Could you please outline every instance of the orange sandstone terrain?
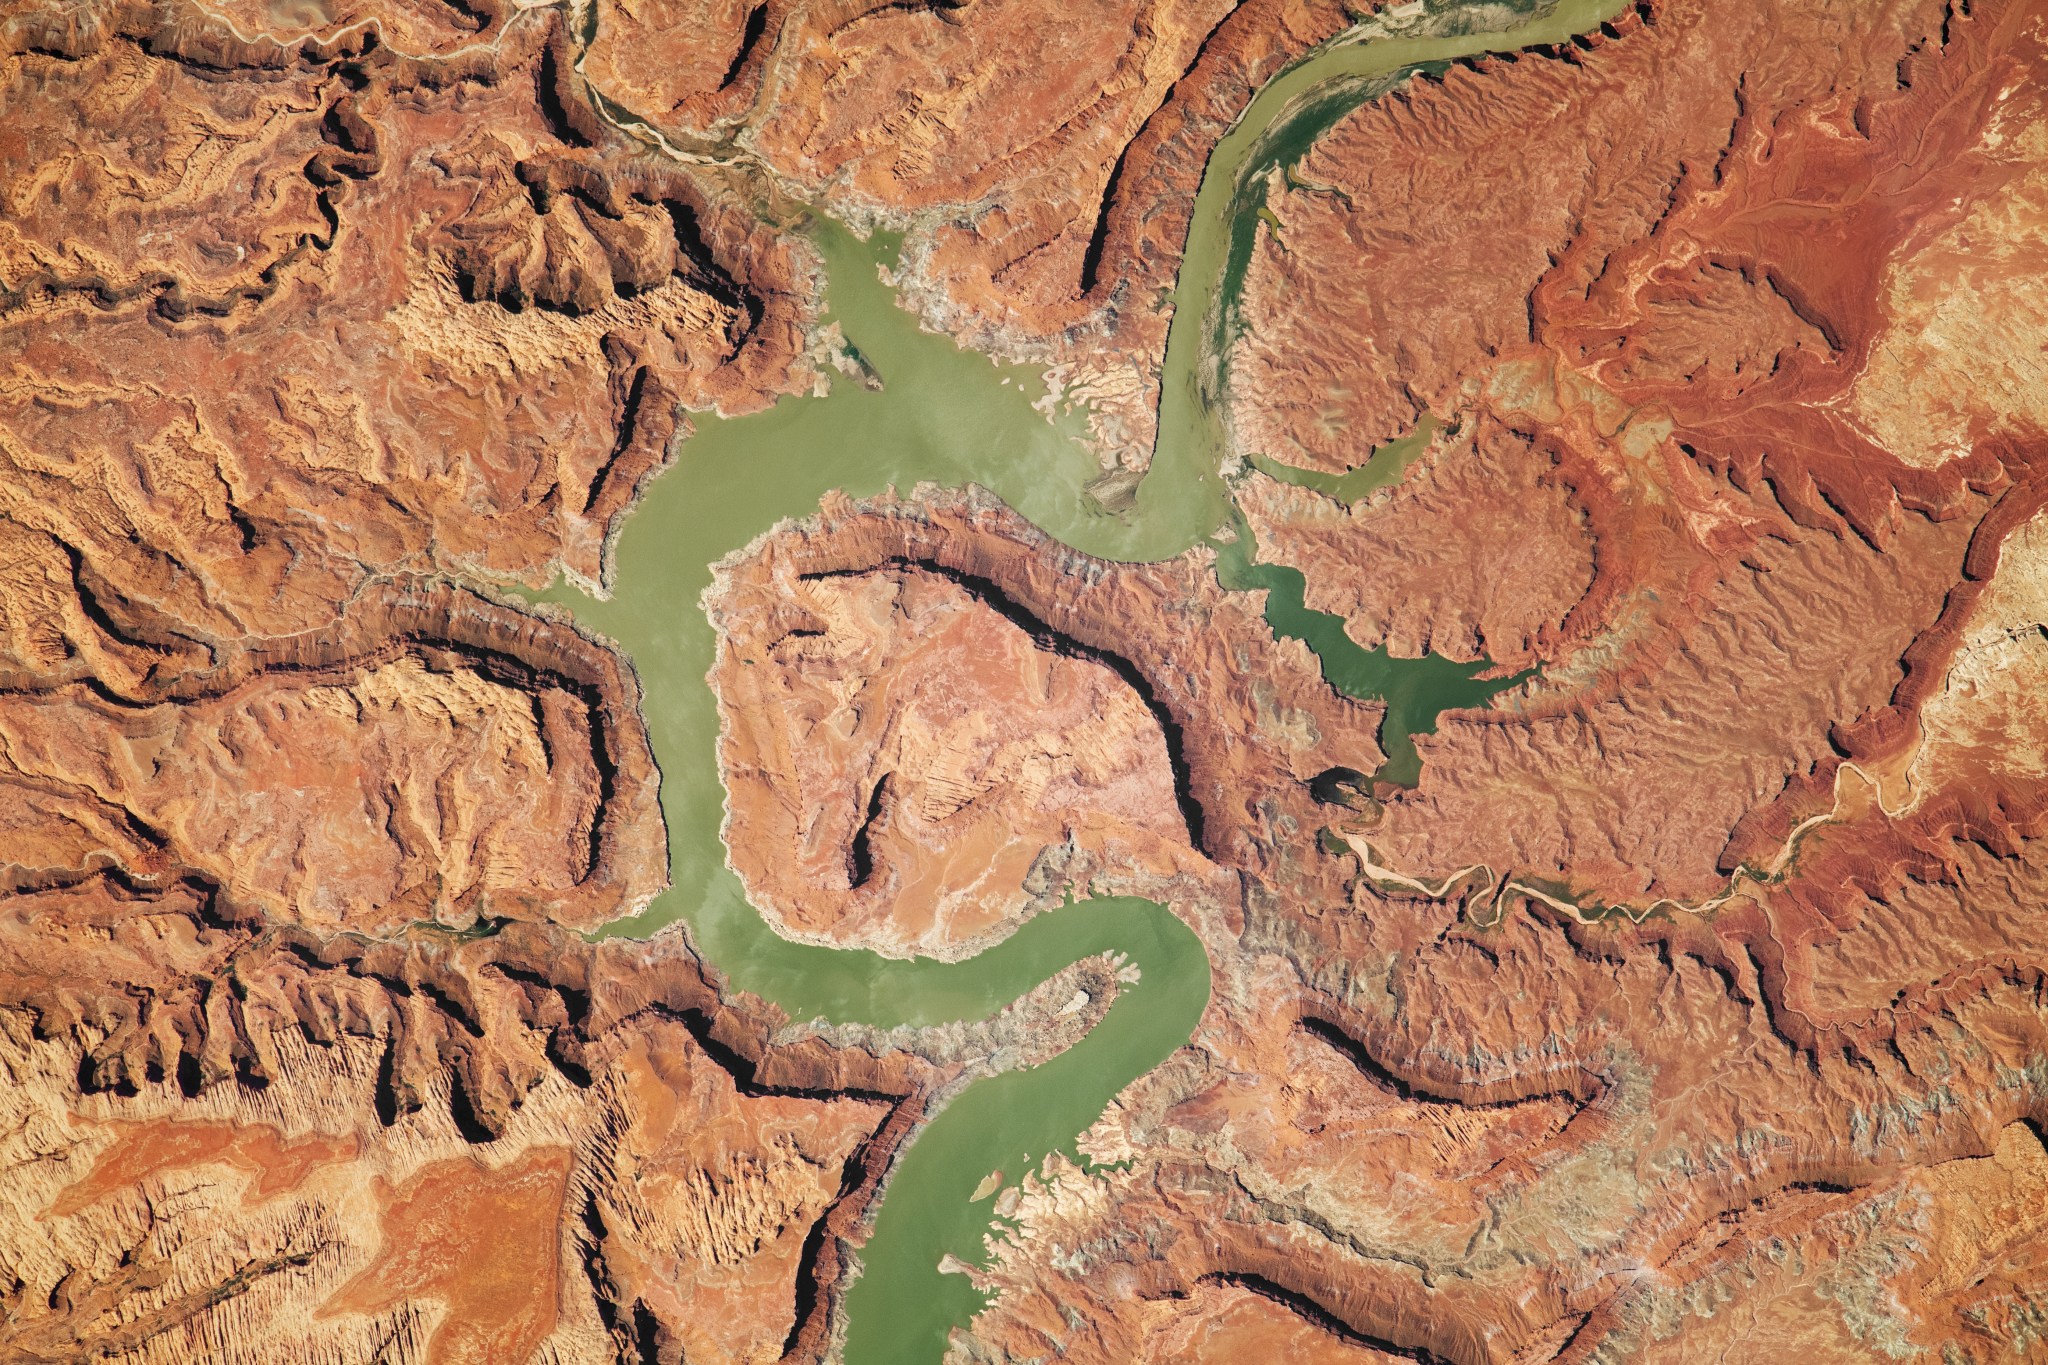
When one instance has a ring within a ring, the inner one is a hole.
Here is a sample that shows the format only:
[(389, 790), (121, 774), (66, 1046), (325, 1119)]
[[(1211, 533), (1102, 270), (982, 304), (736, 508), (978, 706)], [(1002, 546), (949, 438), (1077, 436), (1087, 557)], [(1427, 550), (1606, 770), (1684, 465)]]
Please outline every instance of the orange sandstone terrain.
[[(812, 212), (905, 233), (895, 285), (925, 325), (989, 353), (1035, 361), (1087, 410), (1104, 470), (1149, 463), (1174, 286), (1208, 152), (1262, 84), (1368, 14), (1319, 0), (862, 3), (28, 0), (0, 10), (0, 786), (0, 1358), (30, 1362), (811, 1362), (847, 1353), (848, 1297), (912, 1143), (991, 1075), (1045, 1064), (1106, 1032), (1129, 969), (1084, 955), (984, 1021), (920, 1028), (810, 1022), (735, 988), (685, 919), (643, 939), (594, 933), (643, 911), (669, 884), (662, 784), (722, 782), (727, 859), (770, 930), (807, 944), (966, 960), (1075, 896), (1147, 896), (1201, 936), (1211, 991), (1191, 1038), (1113, 1098), (1071, 1151), (995, 1177), (984, 1256), (951, 1262), (984, 1296), (946, 1346), (952, 1361), (1980, 1361), (2048, 1358), (2048, 12), (2035, 0), (1640, 0), (1572, 41), (1439, 65), (1357, 103), (1244, 196), (1258, 218), (1214, 377), (1239, 538), (1343, 629), (1309, 649), (1273, 595), (1224, 587), (1219, 539), (1154, 565), (1090, 560), (976, 488), (830, 497), (718, 562), (702, 605), (716, 634), (717, 753), (655, 759), (656, 671), (514, 588), (619, 590), (615, 538), (654, 477), (692, 482), (692, 415), (738, 416), (832, 384)], [(1344, 649), (1471, 662), (1514, 684), (1418, 733), (1419, 781), (1383, 781), (1389, 706), (1342, 690)], [(1351, 501), (1249, 466), (1344, 474), (1429, 416), (1441, 430), (1405, 474)], [(1385, 22), (1450, 25), (1474, 16), (1403, 4)]]
[[(829, 504), (819, 520), (769, 536), (725, 569), (707, 604), (725, 644), (712, 680), (721, 695), (730, 856), (757, 903), (785, 934), (953, 957), (1071, 878), (1076, 863), (1143, 884), (1298, 856), (1270, 844), (1258, 818), (1229, 817), (1212, 829), (1211, 814), (1255, 810), (1277, 774), (1294, 806), (1333, 754), (1366, 768), (1377, 766), (1379, 709), (1321, 688), (1306, 650), (1263, 634), (1253, 602), (1221, 591), (1205, 566), (1187, 559), (1150, 567), (1087, 563), (1090, 592), (1077, 598), (1047, 538), (985, 496), (932, 495), (906, 503)], [(1207, 704), (1206, 684), (1233, 699), (1228, 709)]]
[[(1117, 863), (1161, 861), (1178, 821), (1164, 736), (1137, 696), (1103, 664), (1040, 649), (1025, 631), (955, 580), (926, 570), (883, 568), (842, 577), (774, 581), (759, 610), (760, 634), (720, 614), (727, 653), (721, 679), (727, 714), (722, 766), (735, 806), (725, 839), (761, 905), (773, 911), (788, 850), (803, 849), (791, 908), (779, 917), (784, 934), (858, 938), (866, 918), (888, 923), (887, 946), (942, 951), (1003, 921), (1045, 848), (1076, 844)], [(777, 827), (768, 821), (823, 817), (826, 828)], [(1027, 706), (1025, 727), (1002, 725), (1004, 711)]]

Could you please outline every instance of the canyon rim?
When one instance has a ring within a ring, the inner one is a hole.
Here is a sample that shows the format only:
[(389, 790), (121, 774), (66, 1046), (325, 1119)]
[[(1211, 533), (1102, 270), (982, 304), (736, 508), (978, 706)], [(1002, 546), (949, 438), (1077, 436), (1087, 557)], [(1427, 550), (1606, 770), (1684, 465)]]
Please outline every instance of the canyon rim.
[(2048, 12), (2043, 0), (554, 0), (0, 0), (0, 1361), (252, 1365), (1023, 1365), (1027, 1362), (1983, 1362), (2048, 1359)]

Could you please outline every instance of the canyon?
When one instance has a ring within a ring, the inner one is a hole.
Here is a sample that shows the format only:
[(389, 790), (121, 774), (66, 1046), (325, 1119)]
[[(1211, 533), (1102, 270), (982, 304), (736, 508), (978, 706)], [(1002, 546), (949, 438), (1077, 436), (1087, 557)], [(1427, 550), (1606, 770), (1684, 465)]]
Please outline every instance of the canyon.
[(789, 0), (25, 1), (0, 21), (0, 868), (0, 1355), (43, 1362), (1315, 1361), (2006, 1360), (2048, 1352), (2048, 715), (2048, 12), (2031, 0), (1569, 0), (1565, 5)]

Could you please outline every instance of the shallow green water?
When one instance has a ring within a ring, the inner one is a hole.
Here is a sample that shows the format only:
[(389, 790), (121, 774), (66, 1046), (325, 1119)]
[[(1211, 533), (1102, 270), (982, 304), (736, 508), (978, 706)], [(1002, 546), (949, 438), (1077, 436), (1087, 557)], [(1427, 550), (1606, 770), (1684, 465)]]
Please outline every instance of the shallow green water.
[(1190, 1035), (1209, 996), (1208, 959), (1196, 934), (1163, 906), (1131, 898), (1083, 900), (1039, 915), (975, 959), (952, 964), (792, 943), (770, 931), (724, 863), (715, 699), (706, 683), (716, 640), (698, 604), (713, 562), (785, 517), (808, 515), (832, 488), (860, 495), (921, 481), (985, 484), (1041, 523), (1101, 518), (1081, 489), (1100, 467), (1072, 438), (1078, 418), (1049, 422), (1030, 405), (1043, 386), (1032, 370), (994, 365), (919, 330), (876, 277), (877, 264), (893, 256), (894, 242), (860, 243), (829, 222), (817, 229), (830, 274), (829, 314), (884, 382), (878, 393), (844, 380), (827, 399), (787, 398), (765, 414), (732, 421), (701, 419), (676, 468), (655, 482), (619, 540), (615, 599), (598, 602), (563, 586), (542, 595), (624, 646), (639, 674), (669, 833), (671, 890), (640, 916), (610, 924), (604, 934), (642, 936), (684, 918), (700, 951), (737, 986), (777, 1003), (794, 1018), (918, 1026), (985, 1018), (1079, 958), (1120, 950), (1141, 974), (1082, 1043), (1041, 1067), (978, 1081), (919, 1134), (894, 1173), (849, 1304), (849, 1363), (937, 1361), (948, 1333), (982, 1301), (965, 1277), (937, 1274), (944, 1254), (980, 1261), (993, 1198), (970, 1204), (972, 1189), (996, 1168), (1018, 1180), (1054, 1150), (1067, 1151), (1117, 1092), (1162, 1061)]
[(994, 953), (1056, 917), (1075, 916), (1058, 926), (1059, 965), (1096, 952), (1121, 950), (1141, 967), (1141, 981), (1124, 989), (1107, 1015), (1079, 1044), (1033, 1070), (986, 1078), (944, 1111), (914, 1143), (896, 1172), (864, 1258), (865, 1270), (849, 1294), (849, 1363), (935, 1361), (942, 1355), (948, 1331), (981, 1306), (982, 1297), (963, 1276), (934, 1275), (933, 1268), (947, 1252), (977, 1263), (995, 1195), (970, 1203), (976, 1185), (998, 1169), (1014, 1184), (1055, 1149), (1074, 1156), (1074, 1139), (1098, 1118), (1112, 1096), (1167, 1059), (1191, 1035), (1209, 998), (1210, 974), (1206, 953), (1195, 933), (1169, 912), (1146, 901), (1086, 902), (1034, 919)]
[[(638, 669), (669, 832), (671, 889), (644, 913), (604, 932), (643, 936), (679, 919), (732, 984), (776, 1002), (796, 1018), (920, 1025), (985, 1016), (1076, 958), (1121, 949), (1143, 974), (1081, 1044), (1038, 1068), (976, 1082), (916, 1138), (893, 1175), (849, 1303), (849, 1365), (936, 1361), (948, 1331), (980, 1302), (969, 1283), (936, 1273), (943, 1253), (978, 1260), (989, 1209), (967, 1198), (991, 1169), (1019, 1176), (1053, 1150), (1067, 1150), (1119, 1090), (1169, 1056), (1189, 1036), (1209, 996), (1208, 958), (1192, 931), (1164, 908), (1139, 900), (1087, 900), (1048, 912), (966, 964), (888, 961), (872, 953), (791, 944), (768, 930), (723, 862), (716, 706), (705, 682), (715, 641), (698, 604), (711, 564), (786, 517), (808, 516), (832, 488), (860, 496), (924, 481), (982, 484), (1064, 543), (1107, 558), (1168, 558), (1211, 536), (1231, 516), (1217, 394), (1235, 318), (1229, 305), (1249, 260), (1264, 170), (1290, 162), (1343, 112), (1413, 67), (1484, 49), (1554, 41), (1612, 14), (1616, 0), (1565, 0), (1546, 19), (1505, 34), (1386, 40), (1323, 51), (1272, 82), (1218, 147), (1201, 187), (1169, 336), (1157, 451), (1127, 515), (1109, 516), (1082, 491), (1100, 467), (1078, 440), (1081, 416), (1034, 411), (1042, 381), (1029, 367), (1000, 366), (920, 331), (875, 275), (896, 244), (857, 241), (829, 222), (814, 229), (828, 269), (828, 313), (883, 381), (880, 392), (836, 380), (829, 398), (787, 398), (767, 412), (729, 421), (703, 417), (673, 470), (654, 482), (619, 540), (616, 600), (596, 601), (563, 587), (544, 594), (623, 647)], [(1390, 752), (1443, 708), (1479, 699), (1443, 660), (1360, 662), (1336, 619), (1301, 610), (1299, 574), (1249, 563), (1249, 536), (1219, 555), (1225, 586), (1269, 588), (1268, 620), (1316, 647), (1333, 684), (1355, 695), (1388, 697)]]
[(829, 269), (828, 313), (883, 381), (879, 392), (836, 377), (829, 398), (787, 397), (765, 412), (729, 421), (702, 414), (675, 467), (653, 482), (618, 539), (615, 598), (599, 602), (562, 585), (541, 596), (570, 608), (579, 621), (622, 644), (639, 673), (650, 737), (663, 776), (661, 798), (669, 829), (671, 890), (640, 916), (614, 923), (606, 933), (642, 936), (678, 919), (688, 919), (699, 947), (736, 982), (806, 1019), (824, 1011), (810, 993), (834, 952), (788, 944), (767, 930), (725, 865), (719, 834), (724, 795), (716, 767), (717, 712), (707, 678), (716, 642), (698, 601), (711, 579), (710, 565), (786, 518), (810, 515), (833, 488), (859, 497), (928, 480), (953, 486), (978, 481), (1039, 524), (1067, 528), (1105, 518), (1081, 490), (1100, 466), (1078, 442), (1079, 416), (1049, 422), (1031, 406), (1044, 385), (1029, 367), (996, 365), (921, 330), (877, 276), (878, 264), (894, 258), (894, 241), (860, 242), (834, 223), (820, 220), (814, 234)]
[(1316, 491), (1348, 505), (1400, 480), (1411, 465), (1427, 451), (1443, 424), (1432, 414), (1425, 414), (1413, 432), (1374, 449), (1366, 462), (1341, 475), (1299, 468), (1274, 461), (1256, 453), (1248, 457), (1253, 467), (1266, 476), (1291, 485)]

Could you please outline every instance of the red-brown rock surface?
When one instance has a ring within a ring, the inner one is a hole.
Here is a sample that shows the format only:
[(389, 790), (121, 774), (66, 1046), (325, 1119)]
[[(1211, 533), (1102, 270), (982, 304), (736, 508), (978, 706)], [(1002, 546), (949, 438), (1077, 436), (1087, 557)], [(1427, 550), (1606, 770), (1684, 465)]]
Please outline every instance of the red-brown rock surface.
[(1159, 366), (1169, 315), (1160, 302), (1172, 288), (1207, 153), (1258, 87), (1295, 58), (1346, 28), (1352, 12), (1326, 0), (1094, 0), (1079, 6), (1032, 0), (944, 0), (934, 4), (597, 0), (597, 37), (581, 70), (593, 88), (648, 118), (680, 146), (762, 168), (782, 185), (854, 222), (879, 222), (906, 228), (904, 285), (928, 324), (999, 353), (1052, 362), (1065, 391), (1087, 401), (1107, 458), (1140, 468), (1150, 459)]
[(8, 1079), (0, 1355), (19, 1361), (610, 1360), (629, 1348), (728, 1360), (823, 1352), (852, 1243), (903, 1135), (964, 1064), (770, 1034), (782, 1020), (752, 1001), (727, 1002), (679, 936), (601, 948), (573, 934), (635, 912), (665, 885), (664, 838), (636, 679), (610, 647), (446, 577), (603, 579), (610, 531), (667, 453), (685, 403), (759, 406), (795, 377), (801, 282), (791, 247), (736, 207), (728, 190), (638, 158), (582, 105), (562, 103), (567, 34), (556, 11), (400, 5), (167, 5), (17, 6), (0, 18), (0, 583), (0, 890), (0, 1046)]
[(785, 373), (798, 342), (785, 295), (789, 250), (715, 206), (693, 181), (582, 145), (588, 138), (549, 113), (563, 31), (552, 11), (517, 11), (487, 47), (412, 58), (344, 24), (332, 44), (350, 60), (286, 60), (291, 50), (170, 7), (26, 13), (9, 21), (16, 48), (0, 73), (18, 110), (0, 144), (0, 183), (6, 186), (0, 426), (9, 473), (8, 578), (18, 617), (36, 602), (50, 623), (38, 634), (11, 620), (5, 660), (35, 669), (118, 650), (60, 607), (80, 580), (121, 619), (123, 598), (172, 614), (198, 639), (315, 628), (372, 573), (462, 570), (537, 581), (556, 565), (591, 581), (603, 576), (604, 538), (639, 486), (665, 459), (677, 401), (752, 404)]
[[(1237, 439), (1286, 461), (1342, 469), (1431, 410), (1466, 424), (1401, 485), (1353, 508), (1258, 480), (1245, 499), (1263, 554), (1307, 572), (1311, 605), (1340, 613), (1361, 644), (1548, 668), (1514, 703), (1527, 722), (1453, 719), (1426, 741), (1423, 788), (1395, 805), (1373, 839), (1403, 865), (1444, 874), (1473, 863), (1525, 872), (1600, 904), (1707, 900), (1740, 856), (1734, 829), (1792, 783), (1831, 765), (1830, 732), (1886, 710), (1906, 681), (1908, 648), (1929, 639), (1996, 507), (2030, 497), (2039, 431), (2004, 389), (2038, 390), (2039, 343), (2020, 340), (2048, 302), (2017, 279), (2043, 223), (2024, 214), (2037, 161), (2019, 147), (2047, 97), (2040, 27), (2025, 6), (1951, 15), (1936, 5), (1786, 13), (1670, 5), (1638, 13), (1567, 60), (1527, 55), (1456, 68), (1339, 122), (1278, 197), (1246, 290), (1251, 337), (1233, 361)], [(1941, 269), (1960, 222), (1977, 222), (1985, 256), (1969, 287), (2006, 291), (2013, 328), (1966, 363), (1901, 281)], [(1959, 433), (1939, 458), (1885, 437), (1870, 415), (1901, 399), (1895, 369), (1916, 353), (1982, 373), (1989, 387), (1951, 386)], [(1467, 175), (1456, 194), (1401, 194), (1454, 161)], [(1676, 63), (1696, 74), (1680, 83), (1650, 77)], [(1312, 336), (1329, 363), (1299, 362)]]
[(1264, 558), (1304, 569), (1310, 606), (1341, 614), (1358, 643), (1544, 668), (1492, 711), (1445, 716), (1415, 790), (1322, 817), (1353, 851), (1264, 873), (1273, 900), (1248, 903), (1242, 1009), (1213, 1010), (1188, 1050), (1126, 1093), (1088, 1140), (1113, 1171), (1051, 1170), (1013, 1206), (1021, 1227), (1000, 1235), (971, 1359), (1181, 1359), (1202, 1349), (1175, 1314), (1209, 1324), (1226, 1285), (1289, 1308), (1272, 1341), (1317, 1323), (1326, 1341), (1446, 1360), (2031, 1359), (2047, 1287), (2028, 1201), (2041, 1164), (2042, 794), (2035, 689), (2041, 428), (2043, 293), (2031, 261), (2048, 223), (2032, 208), (2047, 28), (2036, 6), (1706, 6), (1645, 5), (1584, 45), (1455, 68), (1340, 122), (1271, 198), (1230, 381), (1239, 446), (1305, 467), (1344, 470), (1428, 412), (1457, 425), (1398, 485), (1350, 507), (1252, 475), (1239, 494)]
[[(609, 1359), (616, 1342), (642, 1339), (716, 1358), (747, 1359), (821, 1331), (803, 1281), (832, 1268), (799, 1260), (815, 1227), (844, 1227), (872, 1195), (874, 1146), (894, 1143), (902, 1117), (880, 1092), (909, 1090), (915, 1070), (847, 1076), (803, 1062), (802, 1048), (735, 1081), (721, 1035), (740, 1042), (687, 958), (641, 952), (601, 955), (573, 987), (550, 984), (536, 964), (562, 959), (557, 941), (413, 968), (472, 1009), (480, 1078), (450, 1091), (446, 1048), (407, 1030), (442, 1031), (442, 1006), (404, 1003), (369, 970), (323, 969), (298, 959), (251, 971), (246, 1009), (271, 1015), (279, 1029), (262, 1037), (264, 1086), (213, 1085), (194, 1097), (172, 1080), (142, 1082), (129, 1094), (76, 1097), (77, 1044), (16, 1034), (7, 1041), (11, 1159), (5, 1256), (17, 1272), (4, 1333), (10, 1359), (58, 1359), (114, 1348), (134, 1360), (356, 1358), (394, 1349), (430, 1361), (526, 1361), (547, 1342), (565, 1359)], [(550, 1016), (595, 1041), (545, 1045), (574, 1067), (548, 1063), (533, 1027)], [(836, 1100), (803, 1093), (850, 1082), (866, 1098)], [(511, 1108), (487, 1108), (510, 1085)], [(570, 1025), (563, 1004), (592, 1014)]]
[[(1193, 556), (1151, 567), (1079, 561), (985, 495), (973, 491), (867, 504), (830, 500), (819, 520), (771, 535), (725, 565), (707, 603), (726, 640), (714, 677), (725, 715), (723, 754), (730, 796), (727, 838), (735, 865), (764, 911), (801, 937), (947, 955), (1068, 884), (1036, 864), (1074, 859), (1142, 884), (1213, 872), (1208, 857), (1246, 867), (1296, 855), (1272, 845), (1271, 822), (1311, 818), (1310, 782), (1331, 765), (1370, 770), (1383, 758), (1373, 735), (1382, 708), (1337, 696), (1319, 684), (1308, 652), (1265, 635), (1252, 601), (1220, 591), (1208, 566)], [(901, 614), (944, 614), (908, 629)]]
[(1574, 495), (1578, 465), (1569, 450), (1482, 416), (1456, 434), (1435, 437), (1440, 447), (1383, 494), (1353, 505), (1273, 479), (1249, 480), (1238, 497), (1263, 559), (1305, 570), (1307, 606), (1344, 617), (1348, 634), (1366, 649), (1382, 646), (1404, 659), (1433, 652), (1463, 661), (1486, 658), (1508, 670), (1555, 658), (1567, 633), (1582, 633), (1599, 565), (1585, 510)]
[(1172, 843), (1185, 841), (1164, 734), (1136, 692), (1098, 660), (1061, 654), (956, 580), (917, 567), (815, 577), (785, 562), (761, 567), (771, 578), (725, 594), (713, 614), (726, 643), (717, 679), (725, 715), (721, 763), (732, 801), (726, 840), (737, 868), (786, 935), (944, 953), (985, 934), (1017, 908), (1034, 865), (1049, 846), (1074, 844), (1114, 863), (1173, 865)]
[[(1357, 644), (1539, 670), (1488, 708), (1442, 716), (1413, 789), (1380, 784), (1382, 704), (1347, 697), (1197, 550), (1156, 566), (1089, 561), (974, 489), (826, 501), (719, 564), (711, 593), (730, 861), (772, 924), (797, 937), (900, 954), (966, 955), (1074, 891), (1147, 894), (1204, 938), (1213, 992), (1191, 1039), (1113, 1101), (1071, 1159), (1010, 1175), (957, 1361), (1984, 1361), (2040, 1357), (2048, 1314), (2048, 713), (2048, 16), (2032, 0), (1644, 0), (1573, 44), (1454, 65), (1361, 105), (1270, 182), (1223, 398), (1235, 451), (1336, 473), (1432, 413), (1449, 431), (1394, 485), (1352, 505), (1245, 471), (1235, 493), (1261, 560), (1293, 566)], [(1094, 403), (1106, 459), (1143, 463), (1174, 274), (1208, 149), (1262, 81), (1352, 19), (1323, 3), (851, 4), (599, 0), (594, 9), (366, 0), (87, 2), (0, 13), (0, 1093), (0, 1356), (24, 1361), (529, 1362), (826, 1360), (886, 1176), (923, 1120), (981, 1073), (1065, 1050), (1106, 1017), (1123, 964), (1093, 956), (986, 1021), (928, 1030), (806, 1025), (732, 991), (674, 928), (648, 941), (585, 938), (663, 888), (665, 840), (638, 679), (613, 647), (488, 585), (609, 579), (609, 539), (696, 409), (745, 412), (812, 385), (814, 277), (795, 223), (807, 205), (906, 230), (905, 298), (953, 336), (1047, 361)]]

